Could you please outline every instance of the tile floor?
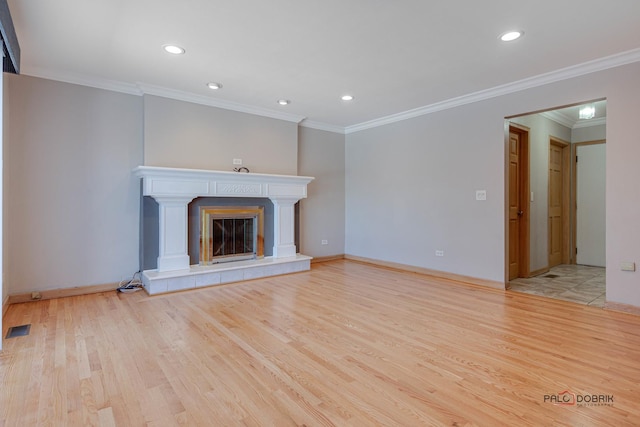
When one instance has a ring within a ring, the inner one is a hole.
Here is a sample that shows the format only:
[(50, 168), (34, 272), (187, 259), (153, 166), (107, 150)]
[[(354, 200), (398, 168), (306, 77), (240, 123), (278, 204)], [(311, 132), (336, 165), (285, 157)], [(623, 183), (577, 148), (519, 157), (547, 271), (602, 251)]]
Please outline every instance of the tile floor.
[(564, 300), (592, 306), (604, 307), (605, 301), (605, 268), (576, 265), (560, 265), (553, 268), (548, 272), (538, 276), (529, 278), (521, 278), (510, 281), (510, 290)]

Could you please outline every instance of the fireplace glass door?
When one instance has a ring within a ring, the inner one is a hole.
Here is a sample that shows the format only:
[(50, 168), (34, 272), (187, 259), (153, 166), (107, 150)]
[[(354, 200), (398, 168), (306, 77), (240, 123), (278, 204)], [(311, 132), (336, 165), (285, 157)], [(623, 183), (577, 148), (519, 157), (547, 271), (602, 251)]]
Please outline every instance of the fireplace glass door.
[(264, 256), (263, 249), (264, 244), (263, 233), (263, 207), (201, 207), (200, 212), (200, 265), (207, 265), (215, 263), (252, 259)]

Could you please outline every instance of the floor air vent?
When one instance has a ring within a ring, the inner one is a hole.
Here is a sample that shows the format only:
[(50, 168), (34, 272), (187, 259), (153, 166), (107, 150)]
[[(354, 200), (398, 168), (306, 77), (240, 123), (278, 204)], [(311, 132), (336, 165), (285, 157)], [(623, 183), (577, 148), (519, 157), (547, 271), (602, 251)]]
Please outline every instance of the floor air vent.
[(542, 277), (547, 278), (555, 278), (560, 277), (559, 275), (553, 274), (548, 274)]
[(5, 338), (7, 339), (15, 337), (23, 336), (27, 336), (29, 334), (30, 330), (30, 324), (26, 324), (28, 325), (25, 325), (10, 327)]

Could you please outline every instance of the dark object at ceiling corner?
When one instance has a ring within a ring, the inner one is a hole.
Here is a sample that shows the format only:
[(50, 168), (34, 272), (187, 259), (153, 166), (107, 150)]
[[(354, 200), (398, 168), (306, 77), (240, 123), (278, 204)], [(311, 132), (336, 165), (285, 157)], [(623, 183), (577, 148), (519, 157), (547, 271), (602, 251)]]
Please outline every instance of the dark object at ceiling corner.
[(0, 0), (0, 38), (2, 39), (3, 57), (3, 72), (19, 74), (20, 66), (20, 48), (8, 5), (7, 0)]

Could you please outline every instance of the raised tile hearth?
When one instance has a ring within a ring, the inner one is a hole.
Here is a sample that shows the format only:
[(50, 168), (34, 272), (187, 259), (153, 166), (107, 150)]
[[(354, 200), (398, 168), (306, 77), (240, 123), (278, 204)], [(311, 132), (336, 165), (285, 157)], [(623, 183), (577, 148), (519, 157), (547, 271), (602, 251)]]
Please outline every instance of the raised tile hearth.
[(293, 257), (285, 257), (281, 258), (267, 257), (261, 259), (237, 261), (206, 266), (195, 265), (190, 267), (188, 273), (182, 270), (159, 273), (156, 269), (145, 271), (142, 277), (144, 289), (151, 295), (223, 284), (292, 273), (309, 270), (311, 257), (299, 254)]
[[(143, 271), (142, 280), (146, 291), (151, 295), (160, 293), (290, 273), (310, 269), (310, 257), (298, 254), (294, 241), (295, 235), (294, 231), (295, 221), (294, 204), (307, 196), (307, 184), (312, 181), (312, 177), (202, 170), (145, 166), (134, 168), (134, 174), (142, 179), (143, 195), (155, 198), (159, 208), (159, 248), (156, 269)], [(274, 205), (273, 234), (273, 256), (260, 259), (247, 260), (204, 266), (190, 265), (188, 249), (188, 204), (197, 197), (269, 198)]]

